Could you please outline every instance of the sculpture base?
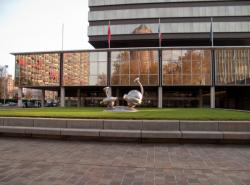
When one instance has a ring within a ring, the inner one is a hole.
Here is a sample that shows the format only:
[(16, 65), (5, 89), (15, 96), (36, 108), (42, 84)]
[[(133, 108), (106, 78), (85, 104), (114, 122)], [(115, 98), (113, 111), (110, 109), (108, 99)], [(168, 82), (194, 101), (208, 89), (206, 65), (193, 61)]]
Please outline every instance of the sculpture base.
[(137, 112), (138, 110), (134, 108), (125, 106), (116, 106), (111, 108), (107, 108), (103, 111), (106, 112)]

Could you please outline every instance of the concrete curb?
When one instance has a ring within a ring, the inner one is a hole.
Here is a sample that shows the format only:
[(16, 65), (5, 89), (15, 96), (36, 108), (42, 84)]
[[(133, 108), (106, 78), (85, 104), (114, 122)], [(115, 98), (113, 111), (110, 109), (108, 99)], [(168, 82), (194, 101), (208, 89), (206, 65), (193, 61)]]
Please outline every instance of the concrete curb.
[(13, 134), (21, 134), (27, 136), (34, 136), (38, 135), (47, 136), (72, 137), (82, 137), (109, 138), (121, 138), (142, 140), (145, 139), (183, 139), (206, 140), (250, 140), (250, 121), (202, 121), (168, 120), (110, 120), (88, 119), (74, 119), (40, 118), (14, 118), (0, 117), (0, 134), (4, 135)]

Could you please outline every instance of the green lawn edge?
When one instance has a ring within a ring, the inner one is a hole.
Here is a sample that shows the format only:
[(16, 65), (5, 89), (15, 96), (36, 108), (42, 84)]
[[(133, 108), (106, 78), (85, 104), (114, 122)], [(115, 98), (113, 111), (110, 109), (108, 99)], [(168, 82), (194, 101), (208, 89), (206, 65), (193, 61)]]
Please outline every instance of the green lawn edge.
[(250, 112), (233, 110), (203, 108), (165, 108), (161, 109), (155, 108), (138, 108), (138, 112), (104, 112), (102, 106), (97, 108), (30, 108), (26, 109), (20, 108), (0, 108), (0, 117), (19, 117), (52, 118), (59, 118), (82, 119), (119, 119), (123, 120), (127, 119), (131, 120), (229, 120), (250, 121)]

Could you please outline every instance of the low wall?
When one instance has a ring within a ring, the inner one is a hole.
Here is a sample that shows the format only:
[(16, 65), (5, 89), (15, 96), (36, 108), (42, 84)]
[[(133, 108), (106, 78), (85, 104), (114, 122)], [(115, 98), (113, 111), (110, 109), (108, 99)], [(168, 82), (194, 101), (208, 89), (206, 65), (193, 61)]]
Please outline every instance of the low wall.
[(71, 136), (103, 138), (127, 138), (143, 140), (144, 139), (193, 139), (197, 140), (201, 139), (210, 140), (250, 140), (250, 121), (196, 121), (174, 120), (123, 120), (75, 119), (45, 118), (8, 118), (2, 117), (0, 120), (0, 134), (6, 135), (7, 134), (21, 134), (27, 136), (34, 136), (38, 135), (51, 136), (63, 136), (61, 137)]

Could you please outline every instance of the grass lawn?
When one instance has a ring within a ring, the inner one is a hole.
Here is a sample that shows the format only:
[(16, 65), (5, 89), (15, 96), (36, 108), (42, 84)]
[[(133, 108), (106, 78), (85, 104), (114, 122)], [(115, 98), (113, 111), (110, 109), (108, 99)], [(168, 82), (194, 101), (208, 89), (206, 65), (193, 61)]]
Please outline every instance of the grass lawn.
[(27, 109), (19, 108), (0, 108), (0, 117), (42, 117), (53, 118), (51, 117), (58, 118), (83, 118), (87, 119), (91, 118), (98, 119), (150, 119), (173, 120), (250, 120), (250, 112), (244, 112), (229, 110), (220, 109), (198, 108), (166, 108), (162, 109), (152, 108), (139, 108), (139, 111), (130, 113), (123, 112), (104, 112), (103, 109), (105, 108), (25, 108)]

